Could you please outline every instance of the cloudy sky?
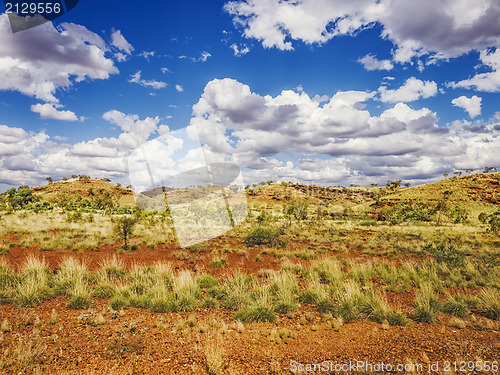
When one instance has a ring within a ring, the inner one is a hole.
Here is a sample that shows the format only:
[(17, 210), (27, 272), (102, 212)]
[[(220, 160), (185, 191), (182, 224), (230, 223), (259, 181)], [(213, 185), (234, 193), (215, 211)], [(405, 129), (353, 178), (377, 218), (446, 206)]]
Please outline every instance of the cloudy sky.
[(242, 167), (247, 184), (272, 179), (330, 185), (366, 185), (398, 179), (418, 184), (438, 179), (444, 173), (500, 165), (500, 2), (496, 0), (251, 0), (221, 1), (217, 0), (147, 1), (108, 0), (100, 2), (82, 0), (73, 10), (52, 22), (13, 34), (7, 14), (0, 14), (0, 190), (23, 184), (39, 185), (49, 176), (58, 179), (80, 173), (129, 184), (128, 157), (147, 142), (181, 129), (196, 130), (209, 162), (227, 160)]

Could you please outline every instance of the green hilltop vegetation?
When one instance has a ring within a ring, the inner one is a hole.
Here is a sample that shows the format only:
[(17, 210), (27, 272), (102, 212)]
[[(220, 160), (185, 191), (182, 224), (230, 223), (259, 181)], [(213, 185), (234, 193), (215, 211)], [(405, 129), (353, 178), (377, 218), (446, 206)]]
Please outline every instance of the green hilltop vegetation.
[[(452, 223), (457, 224), (465, 223), (478, 224), (488, 222), (491, 216), (497, 211), (500, 204), (500, 172), (465, 175), (457, 175), (432, 183), (411, 187), (400, 180), (390, 181), (383, 187), (375, 186), (325, 187), (287, 182), (277, 183), (270, 181), (245, 187), (251, 203), (263, 202), (273, 207), (271, 211), (289, 216), (347, 217), (387, 222), (394, 224), (405, 222), (426, 222), (438, 224)], [(119, 184), (114, 184), (108, 179), (97, 180), (84, 175), (75, 176), (71, 179), (66, 178), (54, 183), (50, 177), (48, 184), (32, 188), (25, 186), (11, 189), (0, 196), (0, 212), (6, 213), (19, 210), (32, 210), (36, 212), (51, 210), (88, 213), (129, 214), (140, 209), (135, 206), (135, 199), (139, 194), (134, 192), (131, 186), (124, 187)], [(187, 190), (184, 195), (189, 196)]]

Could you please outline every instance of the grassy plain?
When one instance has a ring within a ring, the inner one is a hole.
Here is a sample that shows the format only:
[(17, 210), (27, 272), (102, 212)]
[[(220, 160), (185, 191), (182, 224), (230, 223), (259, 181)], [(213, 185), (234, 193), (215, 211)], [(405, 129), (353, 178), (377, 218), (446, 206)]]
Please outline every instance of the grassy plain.
[[(184, 249), (178, 246), (171, 217), (165, 212), (144, 212), (131, 205), (132, 192), (119, 186), (96, 180), (59, 182), (33, 189), (34, 198), (22, 207), (12, 208), (17, 196), (4, 196), (0, 204), (0, 370), (5, 373), (199, 373), (219, 374), (291, 373), (290, 362), (309, 363), (359, 361), (408, 365), (406, 373), (419, 373), (417, 365), (427, 366), (438, 361), (498, 361), (500, 318), (500, 237), (494, 222), (500, 215), (500, 172), (454, 177), (419, 187), (321, 187), (284, 183), (248, 187), (249, 216), (244, 223), (224, 235)], [(123, 218), (133, 218), (133, 227), (126, 248), (117, 226)]]

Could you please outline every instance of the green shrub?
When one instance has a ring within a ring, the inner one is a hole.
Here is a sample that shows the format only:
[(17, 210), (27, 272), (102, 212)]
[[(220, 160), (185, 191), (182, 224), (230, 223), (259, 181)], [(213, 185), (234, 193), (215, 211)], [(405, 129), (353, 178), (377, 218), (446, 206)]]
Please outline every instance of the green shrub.
[(25, 262), (22, 269), (22, 274), (17, 278), (15, 286), (13, 288), (13, 301), (16, 306), (21, 307), (34, 307), (41, 303), (45, 299), (51, 296), (52, 292), (50, 285), (51, 280), (50, 273), (44, 261), (30, 256)]
[(92, 296), (98, 298), (110, 298), (115, 296), (116, 294), (116, 288), (113, 286), (109, 284), (98, 284), (94, 289), (92, 293)]
[(316, 302), (316, 308), (318, 312), (323, 313), (330, 313), (334, 316), (339, 316), (340, 314), (339, 307), (337, 306), (331, 301), (327, 299), (322, 299)]
[(295, 312), (298, 307), (295, 296), (295, 294), (298, 290), (297, 280), (291, 271), (282, 271), (271, 274), (270, 279), (271, 284), (269, 286), (268, 290), (275, 312), (282, 314), (287, 314)]
[(298, 298), (299, 302), (309, 304), (317, 304), (322, 298), (322, 294), (320, 291), (313, 289), (307, 289), (301, 293)]
[(237, 310), (248, 303), (249, 299), (249, 291), (251, 287), (255, 284), (255, 278), (251, 276), (243, 275), (239, 275), (234, 278), (226, 283), (222, 291), (223, 299), (223, 306), (228, 309)]
[(495, 212), (492, 216), (489, 221), (490, 229), (491, 232), (495, 234), (499, 234), (500, 232), (500, 210), (499, 212)]
[(125, 309), (129, 307), (129, 301), (124, 297), (120, 295), (115, 295), (111, 300), (109, 303), (110, 308), (114, 310), (120, 310)]
[(128, 244), (128, 240), (132, 234), (133, 230), (134, 227), (137, 222), (135, 218), (124, 216), (126, 217), (121, 217), (117, 219), (115, 225), (114, 230), (117, 235), (124, 241), (124, 245), (126, 248)]
[(199, 287), (203, 289), (209, 289), (213, 287), (217, 287), (219, 284), (218, 280), (214, 277), (210, 275), (203, 275), (199, 277), (198, 277), (196, 281)]
[(419, 322), (430, 323), (435, 322), (440, 311), (442, 307), (442, 304), (434, 293), (432, 285), (428, 284), (424, 284), (420, 286), (420, 290), (417, 295), (417, 298), (414, 310), (412, 314), (412, 319)]
[(500, 293), (498, 290), (491, 288), (487, 289), (484, 289), (480, 295), (479, 298), (481, 302), (482, 306), (484, 310), (484, 314), (487, 318), (495, 320), (500, 320)]
[(437, 262), (444, 263), (451, 266), (456, 267), (463, 267), (465, 264), (465, 252), (457, 249), (453, 244), (444, 242), (436, 244), (429, 244), (424, 246), (424, 250), (428, 251), (436, 260)]
[(65, 295), (69, 296), (71, 294), (71, 290), (78, 284), (81, 290), (86, 291), (88, 285), (94, 281), (95, 277), (87, 269), (84, 263), (74, 258), (65, 259), (53, 279), (54, 289), (54, 294), (59, 295)]
[(442, 311), (447, 314), (462, 318), (470, 315), (470, 312), (468, 304), (463, 295), (454, 295), (449, 298), (443, 305)]
[(75, 309), (88, 309), (92, 307), (92, 303), (91, 299), (87, 296), (81, 295), (76, 295), (71, 297), (67, 305), (68, 308)]
[(2, 262), (0, 262), (0, 290), (5, 290), (9, 289), (15, 285), (17, 280), (17, 278), (8, 265)]
[(112, 266), (111, 264), (104, 267), (100, 270), (100, 272), (104, 279), (108, 281), (117, 281), (125, 279), (127, 274), (125, 270), (119, 266), (113, 265)]
[(214, 297), (206, 296), (202, 302), (202, 307), (207, 308), (216, 308), (218, 307), (218, 303), (217, 299), (213, 298)]
[(456, 224), (462, 223), (466, 223), (468, 220), (468, 213), (465, 208), (459, 206), (455, 206), (455, 207), (452, 211), (453, 222)]
[(211, 267), (215, 267), (218, 268), (223, 267), (227, 265), (227, 260), (225, 259), (221, 258), (219, 259), (215, 259), (209, 262), (209, 264), (207, 264)]
[(221, 300), (226, 297), (226, 294), (225, 290), (219, 287), (212, 287), (207, 290), (207, 296), (218, 300)]
[(403, 313), (391, 311), (392, 312), (389, 312), (386, 318), (389, 325), (394, 326), (407, 326), (410, 322), (408, 318)]
[(263, 245), (270, 246), (283, 246), (284, 242), (279, 239), (280, 234), (278, 231), (267, 228), (259, 227), (252, 230), (245, 238), (243, 242), (247, 246), (251, 247)]
[(308, 260), (317, 259), (317, 255), (313, 254), (315, 253), (304, 251), (300, 252), (295, 253), (295, 257), (296, 257), (303, 260)]

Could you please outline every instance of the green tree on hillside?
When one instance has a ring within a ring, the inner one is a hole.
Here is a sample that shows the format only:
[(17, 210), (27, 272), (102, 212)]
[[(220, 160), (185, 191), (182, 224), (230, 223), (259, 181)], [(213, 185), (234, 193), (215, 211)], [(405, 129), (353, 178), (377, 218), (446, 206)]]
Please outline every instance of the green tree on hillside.
[(131, 217), (121, 217), (116, 221), (114, 229), (115, 233), (124, 241), (124, 248), (128, 248), (128, 240), (132, 234), (133, 233), (133, 229), (136, 223), (136, 219)]
[(12, 188), (6, 192), (7, 194), (7, 200), (10, 206), (14, 209), (24, 209), (28, 205), (32, 203), (37, 200), (36, 196), (32, 194), (32, 189), (28, 186), (21, 186), (16, 189)]

